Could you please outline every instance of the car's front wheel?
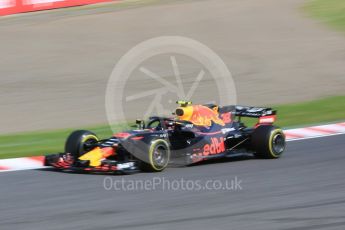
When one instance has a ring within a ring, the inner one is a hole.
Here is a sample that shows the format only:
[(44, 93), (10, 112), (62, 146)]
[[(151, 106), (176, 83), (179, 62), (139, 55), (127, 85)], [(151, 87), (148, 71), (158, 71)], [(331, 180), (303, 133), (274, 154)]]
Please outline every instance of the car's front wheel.
[(70, 153), (74, 158), (74, 159), (78, 159), (79, 157), (93, 149), (98, 141), (99, 141), (98, 137), (93, 132), (85, 130), (78, 130), (73, 132), (68, 136), (68, 137), (65, 144), (65, 151), (66, 153)]

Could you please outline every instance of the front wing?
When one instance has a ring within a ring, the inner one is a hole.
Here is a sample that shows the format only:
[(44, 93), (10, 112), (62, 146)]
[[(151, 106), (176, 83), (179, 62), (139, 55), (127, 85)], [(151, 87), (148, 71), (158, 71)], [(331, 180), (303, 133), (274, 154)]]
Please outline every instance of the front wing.
[(77, 160), (75, 161), (70, 154), (63, 153), (59, 153), (45, 156), (44, 165), (47, 166), (51, 166), (59, 170), (65, 171), (84, 172), (112, 173), (117, 173), (115, 172), (124, 173), (133, 173), (139, 171), (138, 164), (136, 161), (118, 162), (118, 161), (103, 159), (100, 166), (94, 167), (88, 165), (88, 162)]

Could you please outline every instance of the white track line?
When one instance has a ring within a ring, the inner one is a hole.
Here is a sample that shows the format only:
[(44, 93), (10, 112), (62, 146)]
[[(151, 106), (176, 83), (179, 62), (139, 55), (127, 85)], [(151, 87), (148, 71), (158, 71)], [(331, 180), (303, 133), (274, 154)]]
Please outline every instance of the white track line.
[(0, 172), (12, 171), (25, 170), (32, 169), (36, 169), (43, 168), (43, 161), (36, 160), (28, 157), (24, 157), (22, 158), (16, 158), (6, 159), (0, 160)]
[(313, 136), (300, 138), (288, 139), (285, 141), (290, 142), (303, 140), (312, 139), (324, 137), (335, 136), (340, 135), (344, 135), (345, 133), (336, 133), (332, 134), (325, 135)]

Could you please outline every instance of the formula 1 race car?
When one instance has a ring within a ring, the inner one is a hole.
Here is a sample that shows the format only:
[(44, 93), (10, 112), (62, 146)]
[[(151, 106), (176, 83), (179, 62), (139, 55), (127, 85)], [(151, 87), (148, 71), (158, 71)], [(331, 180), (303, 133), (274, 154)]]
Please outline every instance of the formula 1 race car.
[[(238, 106), (226, 106), (220, 107), (214, 104), (194, 105), (190, 102), (178, 101), (179, 106), (176, 110), (173, 117), (150, 117), (147, 123), (142, 120), (136, 120), (137, 128), (130, 131), (117, 133), (108, 139), (100, 140), (97, 135), (89, 131), (81, 130), (72, 132), (66, 141), (64, 153), (49, 155), (45, 156), (45, 165), (54, 167), (61, 170), (91, 172), (113, 172), (130, 173), (141, 171), (159, 172), (163, 170), (169, 165), (191, 165), (198, 162), (210, 159), (252, 154), (258, 158), (275, 159), (281, 156), (285, 148), (285, 136), (282, 130), (272, 125), (276, 118), (276, 111), (269, 108)], [(241, 121), (242, 117), (258, 118), (257, 124), (253, 127), (248, 127)]]

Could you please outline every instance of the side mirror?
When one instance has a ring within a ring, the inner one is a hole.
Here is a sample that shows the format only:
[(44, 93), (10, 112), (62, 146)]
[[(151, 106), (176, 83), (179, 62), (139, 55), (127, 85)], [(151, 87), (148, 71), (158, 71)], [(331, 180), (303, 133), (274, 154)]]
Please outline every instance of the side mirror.
[(138, 119), (136, 121), (137, 128), (140, 129), (145, 129), (145, 124), (144, 120)]

